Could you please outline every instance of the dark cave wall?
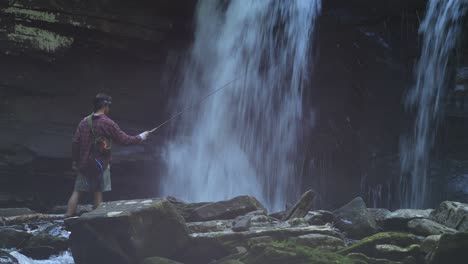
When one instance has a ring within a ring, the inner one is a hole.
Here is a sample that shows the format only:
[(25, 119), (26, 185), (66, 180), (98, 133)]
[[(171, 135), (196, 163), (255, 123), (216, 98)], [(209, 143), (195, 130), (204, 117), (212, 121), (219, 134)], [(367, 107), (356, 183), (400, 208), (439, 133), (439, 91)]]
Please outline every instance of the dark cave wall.
[[(149, 0), (133, 1), (117, 0), (77, 1), (41, 0), (35, 1), (14, 0), (0, 2), (0, 206), (22, 205), (43, 207), (51, 203), (64, 203), (73, 186), (73, 176), (70, 170), (70, 141), (77, 123), (91, 111), (91, 99), (99, 91), (109, 92), (114, 98), (112, 116), (127, 132), (135, 134), (152, 127), (169, 116), (168, 107), (176, 91), (183, 55), (190, 45), (193, 33), (193, 17), (196, 0)], [(359, 195), (364, 196), (370, 206), (395, 207), (399, 199), (394, 191), (398, 189), (399, 159), (399, 136), (411, 126), (411, 116), (405, 113), (402, 101), (405, 91), (413, 85), (413, 69), (419, 56), (420, 40), (418, 33), (419, 22), (424, 16), (426, 1), (376, 0), (324, 1), (315, 38), (315, 47), (313, 74), (305, 99), (313, 108), (316, 118), (315, 127), (304, 137), (305, 159), (303, 182), (304, 189), (311, 187), (319, 190), (318, 207), (334, 208)], [(158, 188), (158, 177), (164, 169), (158, 153), (166, 138), (166, 130), (152, 138), (148, 143), (133, 147), (116, 149), (113, 170), (113, 192), (107, 195), (107, 199), (125, 199), (156, 196)], [(454, 149), (446, 146), (463, 144), (463, 135), (452, 136), (466, 120), (458, 111), (455, 120), (449, 116), (440, 137), (441, 153), (451, 154)], [(445, 157), (438, 157), (439, 163), (453, 170), (443, 170), (439, 179), (468, 172), (462, 165), (452, 165)], [(454, 160), (463, 163), (463, 154)], [(439, 196), (448, 197), (449, 189)]]

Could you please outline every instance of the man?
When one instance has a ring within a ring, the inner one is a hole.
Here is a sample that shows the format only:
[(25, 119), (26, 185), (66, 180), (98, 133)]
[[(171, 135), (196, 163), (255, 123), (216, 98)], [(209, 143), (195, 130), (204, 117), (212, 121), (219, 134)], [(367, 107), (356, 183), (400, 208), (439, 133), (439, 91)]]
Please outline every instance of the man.
[(100, 93), (94, 98), (94, 112), (89, 116), (84, 118), (80, 123), (73, 137), (72, 150), (73, 169), (77, 175), (75, 182), (74, 190), (69, 200), (66, 216), (70, 217), (75, 215), (78, 202), (83, 192), (90, 192), (94, 194), (94, 205), (96, 209), (102, 202), (102, 193), (111, 190), (110, 168), (111, 162), (111, 150), (112, 142), (123, 145), (130, 145), (137, 144), (147, 139), (149, 132), (144, 132), (136, 136), (131, 136), (122, 131), (116, 123), (108, 117), (112, 100), (110, 96)]

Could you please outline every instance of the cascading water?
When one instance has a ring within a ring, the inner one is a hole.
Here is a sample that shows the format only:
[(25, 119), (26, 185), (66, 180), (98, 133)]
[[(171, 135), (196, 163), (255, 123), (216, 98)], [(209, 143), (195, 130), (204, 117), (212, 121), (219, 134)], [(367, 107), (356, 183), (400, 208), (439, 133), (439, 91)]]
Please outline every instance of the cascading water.
[(177, 125), (175, 138), (169, 143), (164, 154), (168, 169), (162, 185), (162, 192), (192, 201), (206, 201), (221, 200), (244, 194), (255, 195), (272, 210), (284, 209), (285, 201), (297, 197), (300, 191), (300, 177), (296, 164), (300, 158), (298, 145), (300, 134), (309, 124), (304, 120), (303, 87), (310, 73), (309, 58), (315, 21), (321, 9), (321, 0), (234, 0), (228, 1), (200, 0), (197, 8), (195, 41), (188, 60), (178, 101), (179, 107), (192, 104), (206, 94), (241, 76), (239, 80), (206, 101), (195, 112), (184, 116)]
[(401, 180), (402, 196), (403, 201), (402, 207), (420, 208), (428, 206), (428, 196), (430, 185), (428, 181), (428, 173), (431, 150), (433, 146), (439, 121), (443, 111), (443, 99), (449, 84), (455, 72), (449, 66), (449, 62), (453, 56), (454, 50), (461, 36), (462, 24), (461, 20), (468, 8), (468, 0), (429, 0), (425, 18), (420, 27), (420, 32), (423, 37), (422, 53), (417, 68), (416, 86), (408, 93), (406, 100), (407, 109), (415, 111), (416, 115), (414, 127), (411, 137), (403, 138), (400, 158), (402, 174)]

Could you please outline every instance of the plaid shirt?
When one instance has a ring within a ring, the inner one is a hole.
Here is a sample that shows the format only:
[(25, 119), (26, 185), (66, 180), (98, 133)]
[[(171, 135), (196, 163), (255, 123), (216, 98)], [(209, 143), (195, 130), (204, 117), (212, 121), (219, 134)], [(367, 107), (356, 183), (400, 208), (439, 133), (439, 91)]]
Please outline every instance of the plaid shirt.
[[(104, 136), (118, 144), (125, 145), (130, 145), (139, 143), (143, 140), (138, 136), (131, 136), (122, 131), (116, 123), (104, 114), (99, 115), (93, 115), (92, 119), (93, 127), (97, 135), (95, 136)], [(88, 125), (88, 117), (85, 117), (79, 124), (73, 137), (72, 150), (72, 158), (74, 162), (76, 162), (78, 168), (81, 169), (85, 167), (90, 155), (93, 137), (90, 129)], [(109, 165), (111, 161), (111, 154), (102, 162)]]

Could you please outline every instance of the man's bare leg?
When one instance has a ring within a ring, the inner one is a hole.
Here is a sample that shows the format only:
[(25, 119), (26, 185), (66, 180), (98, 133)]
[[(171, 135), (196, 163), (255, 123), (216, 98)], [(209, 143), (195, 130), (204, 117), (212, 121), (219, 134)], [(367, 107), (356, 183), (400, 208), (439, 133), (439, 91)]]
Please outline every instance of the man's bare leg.
[(94, 195), (94, 209), (95, 209), (102, 203), (103, 199), (103, 197), (102, 192), (95, 192)]
[(71, 196), (68, 202), (67, 211), (65, 215), (68, 217), (71, 217), (75, 215), (80, 196), (80, 192), (76, 191), (74, 191)]

